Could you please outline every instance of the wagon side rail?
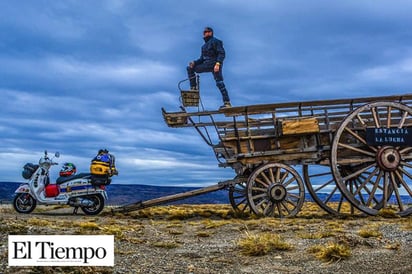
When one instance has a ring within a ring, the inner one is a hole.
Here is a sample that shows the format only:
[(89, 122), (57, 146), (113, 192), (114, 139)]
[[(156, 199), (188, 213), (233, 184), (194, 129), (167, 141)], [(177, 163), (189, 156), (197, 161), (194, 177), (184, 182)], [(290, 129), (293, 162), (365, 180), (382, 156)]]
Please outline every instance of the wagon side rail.
[(412, 94), (348, 99), (309, 101), (245, 106), (235, 107), (212, 111), (188, 112), (182, 107), (180, 112), (173, 112), (169, 113), (162, 109), (163, 116), (167, 124), (171, 127), (194, 127), (209, 146), (213, 146), (217, 158), (222, 165), (222, 157), (228, 162), (235, 163), (241, 158), (269, 157), (273, 160), (274, 155), (290, 154), (290, 157), (281, 156), (280, 161), (296, 158), (301, 159), (308, 158), (318, 162), (323, 156), (316, 155), (317, 152), (329, 150), (333, 135), (341, 122), (349, 113), (363, 105), (377, 101), (393, 101), (405, 104), (412, 104)]
[[(341, 117), (356, 108), (367, 103), (379, 101), (392, 101), (407, 104), (412, 104), (412, 94), (406, 94), (402, 95), (398, 95), (347, 99), (325, 100), (268, 104), (242, 106), (209, 111), (187, 112), (185, 108), (181, 107), (181, 111), (177, 112), (168, 112), (162, 107), (162, 113), (166, 123), (170, 127), (206, 127), (210, 126), (229, 129), (234, 128), (234, 120), (229, 117), (236, 117), (240, 116), (244, 117), (236, 120), (236, 125), (240, 127), (246, 125), (263, 127), (273, 123), (273, 117), (261, 116), (264, 115), (271, 115), (276, 114), (276, 118), (280, 119), (285, 118), (291, 119), (295, 118), (315, 116), (321, 120), (326, 118), (325, 113), (328, 113), (330, 121), (334, 120), (341, 121)], [(188, 117), (192, 118), (193, 122), (188, 122)], [(217, 117), (213, 120), (207, 118), (212, 117), (210, 116)], [(257, 115), (256, 119), (252, 115)]]

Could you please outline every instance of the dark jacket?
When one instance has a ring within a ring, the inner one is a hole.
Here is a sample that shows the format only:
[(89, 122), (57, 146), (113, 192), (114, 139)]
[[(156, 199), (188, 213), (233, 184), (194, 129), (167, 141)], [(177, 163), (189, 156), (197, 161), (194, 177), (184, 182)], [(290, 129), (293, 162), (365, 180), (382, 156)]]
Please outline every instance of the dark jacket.
[(197, 65), (203, 63), (214, 63), (218, 62), (222, 64), (225, 57), (225, 51), (223, 47), (223, 42), (215, 37), (212, 36), (207, 39), (205, 39), (205, 43), (202, 47), (201, 50), (201, 54), (200, 58), (194, 61), (196, 66)]

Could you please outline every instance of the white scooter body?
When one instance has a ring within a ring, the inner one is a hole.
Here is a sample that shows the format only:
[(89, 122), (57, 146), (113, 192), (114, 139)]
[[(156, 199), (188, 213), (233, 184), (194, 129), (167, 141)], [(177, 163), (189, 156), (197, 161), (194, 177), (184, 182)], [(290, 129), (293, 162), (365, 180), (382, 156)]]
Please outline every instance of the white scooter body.
[[(33, 174), (27, 183), (20, 185), (15, 192), (16, 197), (13, 204), (16, 210), (21, 213), (29, 213), (34, 210), (36, 204), (49, 205), (69, 205), (75, 207), (75, 213), (79, 206), (87, 215), (94, 215), (99, 213), (103, 209), (104, 204), (108, 197), (104, 185), (97, 186), (92, 184), (92, 175), (88, 173), (83, 173), (67, 177), (59, 177), (56, 183), (50, 184), (49, 174), (49, 170), (52, 165), (58, 165), (49, 158), (46, 151), (45, 156), (40, 159), (38, 168)], [(47, 193), (46, 188), (52, 188), (55, 193), (51, 195)], [(36, 201), (31, 201), (30, 195)], [(59, 157), (58, 152), (55, 157)]]

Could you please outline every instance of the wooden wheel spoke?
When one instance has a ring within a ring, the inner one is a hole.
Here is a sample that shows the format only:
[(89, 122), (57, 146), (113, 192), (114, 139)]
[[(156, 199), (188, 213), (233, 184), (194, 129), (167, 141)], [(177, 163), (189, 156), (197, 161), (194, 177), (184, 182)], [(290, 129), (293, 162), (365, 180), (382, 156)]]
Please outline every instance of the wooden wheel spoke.
[(267, 194), (266, 193), (262, 193), (264, 194), (255, 195), (251, 198), (254, 200), (261, 199), (263, 198), (267, 198)]
[(378, 108), (376, 107), (372, 107), (372, 110), (371, 108), (373, 118), (375, 125), (376, 128), (380, 128), (381, 127), (378, 115), (376, 109)]
[[(372, 197), (372, 198), (376, 205), (377, 204), (380, 202), (377, 198), (376, 195), (372, 195), (372, 191), (367, 187), (366, 186), (363, 188), (368, 196), (368, 197)], [(362, 204), (366, 205), (368, 203), (366, 202), (365, 202), (364, 198), (362, 193), (358, 195), (362, 198), (361, 200)], [(371, 184), (375, 185), (374, 186), (379, 184), (379, 182), (376, 182)]]
[(289, 216), (291, 213), (291, 212), (289, 208), (288, 208), (286, 203), (284, 202), (286, 201), (282, 201), (281, 204), (284, 209), (285, 209)]
[(238, 209), (242, 212), (244, 212), (249, 208), (247, 204), (245, 203), (240, 204), (238, 205)]
[(296, 181), (296, 178), (295, 177), (291, 177), (288, 181), (283, 184), (284, 187), (288, 187), (292, 182)]
[(335, 187), (331, 193), (327, 196), (324, 202), (324, 203), (328, 203), (338, 189), (336, 185)]
[(339, 200), (337, 208), (337, 212), (341, 212), (342, 208), (343, 201), (343, 197), (342, 194)]
[(297, 199), (301, 198), (300, 197), (299, 195), (292, 193), (288, 193), (288, 196), (293, 197)]
[(339, 147), (345, 148), (353, 151), (361, 153), (361, 154), (373, 157), (375, 156), (375, 153), (371, 152), (355, 147), (342, 143), (339, 143)]
[(267, 187), (265, 188), (269, 187), (269, 184), (267, 184), (258, 178), (255, 178), (255, 181), (259, 183), (265, 187)]
[(366, 203), (367, 206), (370, 206), (373, 198), (375, 197), (376, 190), (377, 190), (379, 185), (379, 181), (380, 181), (383, 175), (383, 173), (384, 172), (380, 171), (376, 179), (374, 184), (370, 195)]
[(384, 180), (383, 187), (384, 185), (383, 198), (383, 207), (385, 208), (387, 206), (387, 202), (389, 197), (388, 196), (388, 186), (390, 182), (389, 177), (389, 173), (387, 172), (385, 172), (383, 178), (384, 176)]
[(333, 178), (329, 180), (325, 183), (318, 187), (313, 190), (316, 192), (317, 192), (325, 187), (331, 183), (335, 181), (334, 180)]
[(275, 182), (280, 182), (281, 179), (280, 178), (281, 173), (280, 168), (277, 168), (276, 171), (275, 178)]
[(403, 149), (398, 152), (402, 155), (406, 154), (411, 151), (412, 151), (412, 147), (407, 147)]
[(267, 189), (265, 188), (256, 187), (252, 187), (252, 190), (258, 192), (265, 192), (266, 194)]
[[(271, 181), (267, 176), (265, 173), (266, 172), (262, 172), (261, 174), (267, 184), (267, 185), (271, 185), (270, 184), (275, 182), (276, 181)], [(270, 171), (272, 170), (270, 169), (269, 169)]]
[[(361, 192), (358, 196), (361, 203), (364, 204), (365, 204), (365, 201), (362, 193)], [(357, 183), (353, 183), (353, 185), (357, 188), (355, 189), (359, 189), (359, 187)], [(368, 189), (366, 187), (364, 188), (368, 194), (369, 193), (370, 193)], [(355, 197), (356, 197), (356, 195), (352, 195)], [(352, 193), (354, 193), (353, 190)]]
[(352, 130), (350, 128), (346, 127), (345, 126), (345, 131), (346, 131), (358, 140), (365, 145), (366, 145), (372, 150), (376, 152), (377, 150), (377, 149), (373, 147), (368, 145), (365, 139), (363, 138)]
[(390, 173), (392, 187), (395, 193), (395, 195), (399, 208), (400, 211), (404, 211), (404, 208), (402, 200), (400, 196), (398, 188), (396, 184), (395, 174), (392, 171), (391, 174)]
[(337, 160), (337, 164), (340, 165), (345, 166), (343, 165), (358, 164), (371, 163), (376, 161), (376, 159), (375, 157), (363, 158), (351, 158), (348, 157), (344, 158)]
[[(404, 174), (411, 179), (412, 179), (412, 174), (411, 174), (406, 170), (402, 167), (403, 164), (399, 166), (398, 169), (399, 170)], [(402, 177), (398, 178), (403, 180), (403, 179)]]
[(293, 185), (295, 186), (290, 186), (286, 188), (289, 192), (290, 191), (294, 190), (299, 189), (299, 186), (297, 185)]
[(284, 202), (288, 203), (294, 207), (298, 207), (299, 198), (297, 197), (296, 196), (296, 200), (290, 199), (286, 199)]
[(359, 112), (356, 116), (356, 117), (358, 120), (362, 125), (366, 125), (366, 123), (363, 118), (359, 115)]
[(330, 175), (331, 175), (331, 174), (330, 170), (329, 172), (320, 173), (311, 175), (308, 177), (312, 178), (325, 176)]
[(274, 209), (274, 205), (273, 202), (269, 202), (266, 206), (263, 211), (263, 214), (266, 216), (272, 216), (273, 214)]
[(236, 200), (242, 198), (246, 197), (244, 196), (246, 195), (237, 195), (239, 196), (234, 196), (232, 197)]
[(404, 112), (402, 116), (402, 118), (399, 123), (398, 128), (402, 128), (403, 127), (407, 117), (409, 113), (405, 111)]
[(272, 182), (276, 182), (274, 173), (272, 168), (270, 168), (269, 170), (270, 178), (271, 183)]
[(412, 164), (408, 162), (401, 161), (400, 163), (402, 166), (406, 166), (407, 167), (412, 168)]
[[(403, 186), (408, 193), (411, 198), (412, 196), (412, 191), (408, 185), (407, 182), (406, 183), (404, 179), (397, 171), (396, 173), (401, 185)], [(402, 168), (400, 168), (403, 172), (405, 174), (410, 178), (411, 178), (411, 175), (408, 173)]]
[(236, 205), (238, 206), (246, 202), (247, 201), (246, 197), (242, 199), (237, 202)]
[(278, 211), (279, 217), (282, 218), (283, 216), (282, 211), (280, 205), (280, 203), (276, 203), (276, 207)]
[(264, 204), (266, 201), (267, 200), (263, 199), (261, 200), (256, 204), (256, 208), (261, 208)]
[(360, 169), (357, 171), (343, 178), (344, 181), (347, 181), (353, 178), (355, 178), (367, 170), (377, 165), (375, 164), (377, 163), (374, 163), (370, 165)]
[(387, 123), (386, 127), (389, 128), (391, 127), (391, 118), (392, 120), (391, 114), (392, 108), (393, 107), (389, 106), (387, 108)]
[(370, 174), (361, 184), (360, 188), (354, 193), (354, 195), (358, 194), (359, 192), (358, 190), (361, 190), (364, 186), (365, 188), (366, 184), (370, 182), (372, 178), (377, 172), (379, 169), (376, 167)]

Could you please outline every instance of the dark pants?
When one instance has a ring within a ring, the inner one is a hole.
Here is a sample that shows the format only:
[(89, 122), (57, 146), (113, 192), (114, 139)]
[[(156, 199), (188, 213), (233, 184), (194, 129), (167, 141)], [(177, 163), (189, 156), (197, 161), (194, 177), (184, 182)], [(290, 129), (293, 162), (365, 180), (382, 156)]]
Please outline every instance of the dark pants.
[(215, 80), (216, 81), (216, 85), (219, 89), (222, 95), (222, 98), (224, 102), (228, 102), (230, 101), (229, 96), (224, 83), (223, 80), (222, 69), (222, 65), (221, 63), (219, 71), (215, 73), (214, 70), (215, 63), (204, 63), (196, 65), (192, 68), (188, 66), (187, 68), (188, 76), (190, 80), (190, 85), (191, 87), (195, 87), (197, 86), (195, 73), (212, 72)]

